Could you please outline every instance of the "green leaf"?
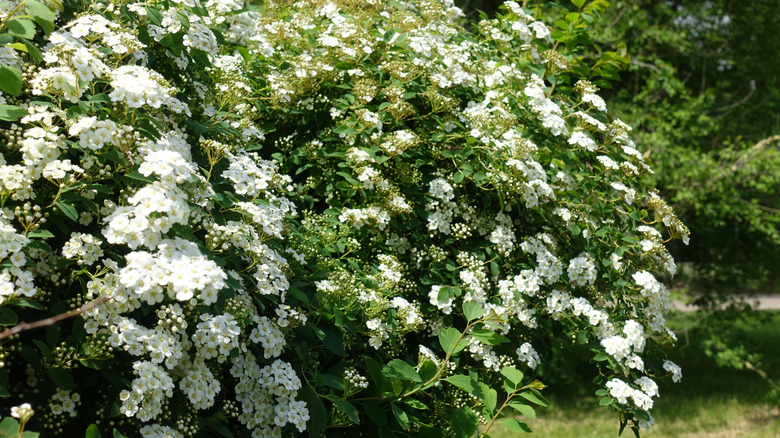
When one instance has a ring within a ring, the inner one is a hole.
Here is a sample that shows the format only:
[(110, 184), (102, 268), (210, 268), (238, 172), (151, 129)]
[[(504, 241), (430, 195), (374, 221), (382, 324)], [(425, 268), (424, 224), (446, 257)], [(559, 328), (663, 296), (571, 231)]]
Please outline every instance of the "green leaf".
[(42, 29), (48, 34), (52, 32), (54, 28), (54, 22), (56, 18), (56, 14), (47, 6), (35, 0), (27, 0), (26, 2), (27, 12)]
[(525, 391), (518, 394), (522, 397), (531, 402), (540, 406), (547, 407), (547, 401), (540, 395), (534, 391)]
[(396, 419), (403, 430), (408, 430), (410, 426), (410, 422), (407, 414), (400, 406), (395, 403), (391, 403), (391, 408)]
[(39, 230), (34, 230), (27, 233), (27, 237), (30, 238), (38, 238), (45, 239), (55, 237), (50, 231), (43, 229), (37, 229)]
[(44, 308), (41, 304), (36, 301), (24, 299), (22, 299), (14, 301), (14, 304), (19, 307), (26, 308), (30, 308), (38, 310), (43, 310)]
[(429, 360), (425, 360), (421, 366), (418, 372), (421, 378), (422, 382), (427, 382), (434, 378), (438, 372), (438, 368), (435, 363)]
[(62, 368), (49, 368), (48, 371), (49, 376), (54, 383), (59, 387), (64, 390), (72, 390), (75, 386), (73, 376), (66, 370)]
[(371, 421), (372, 423), (377, 425), (382, 426), (387, 424), (387, 417), (385, 411), (382, 407), (379, 402), (375, 401), (365, 401), (360, 403), (365, 413)]
[(11, 438), (15, 438), (18, 436), (19, 428), (20, 427), (18, 422), (14, 417), (6, 416), (0, 423), (0, 437), (4, 438), (6, 437)]
[(517, 400), (512, 400), (508, 403), (508, 407), (509, 406), (517, 411), (521, 414), (526, 416), (532, 419), (536, 418), (535, 410), (532, 406), (528, 405)]
[[(202, 425), (201, 427), (205, 426), (205, 428), (212, 430), (216, 432), (220, 435), (227, 438), (234, 438), (230, 430), (216, 414), (206, 418), (202, 419)], [(211, 433), (210, 436), (214, 436)]]
[(6, 370), (4, 369), (0, 369), (0, 397), (10, 397), (11, 395), (9, 391), (7, 390), (8, 380), (8, 374)]
[(344, 391), (344, 383), (342, 378), (331, 374), (321, 374), (321, 376), (325, 385), (340, 391)]
[(36, 64), (40, 64), (42, 62), (43, 58), (42, 54), (39, 48), (35, 45), (29, 41), (24, 38), (22, 41), (26, 48), (28, 53), (33, 59)]
[(481, 330), (476, 330), (471, 333), (471, 336), (481, 342), (490, 345), (497, 345), (510, 342), (510, 340), (506, 337), (493, 331), (485, 329), (479, 329)]
[(479, 318), (485, 313), (482, 307), (478, 302), (471, 300), (464, 302), (462, 307), (463, 309), (464, 315), (469, 322), (470, 322)]
[(322, 399), (318, 397), (314, 396), (314, 399), (309, 404), (309, 410), (311, 419), (307, 425), (308, 431), (311, 437), (316, 437), (321, 436), (321, 432), (327, 427), (328, 412)]
[(453, 356), (467, 346), (467, 342), (464, 337), (459, 343), (458, 340), (461, 336), (461, 332), (454, 328), (450, 327), (440, 331), (439, 336), (440, 344), (445, 352), (445, 353), (449, 354), (451, 351)]
[(460, 296), (461, 292), (460, 288), (447, 286), (442, 286), (439, 291), (437, 297), (438, 301), (444, 302), (448, 299), (453, 297)]
[(483, 401), (484, 405), (490, 412), (492, 414), (497, 405), (497, 391), (493, 389), (482, 383), (480, 383), (480, 387), (482, 391), (483, 395)]
[(157, 26), (161, 26), (163, 17), (157, 8), (150, 6), (145, 6), (146, 14), (147, 17), (151, 23)]
[(52, 354), (51, 350), (47, 344), (42, 341), (38, 339), (33, 339), (33, 343), (41, 352), (46, 360), (49, 362), (53, 361), (52, 360)]
[(608, 360), (610, 356), (606, 353), (605, 352), (601, 352), (595, 356), (594, 359), (596, 361), (606, 361)]
[(425, 404), (418, 400), (416, 399), (408, 398), (402, 400), (404, 403), (413, 408), (419, 410), (428, 410), (429, 408)]
[(27, 115), (28, 114), (27, 110), (11, 105), (4, 104), (0, 104), (0, 120), (7, 121), (15, 121)]
[[(3, 92), (13, 96), (18, 96), (21, 94), (23, 87), (23, 79), (20, 72), (16, 68), (0, 65), (0, 88)], [(2, 105), (11, 108), (18, 108), (10, 105)], [(28, 113), (24, 110), (18, 109), (25, 112), (20, 117)]]
[(323, 343), (328, 350), (335, 354), (341, 356), (345, 356), (346, 352), (341, 336), (338, 331), (329, 328), (324, 330), (325, 336)]
[(583, 6), (586, 0), (572, 0), (572, 2), (576, 7), (581, 9)]
[(76, 209), (71, 205), (59, 200), (54, 203), (67, 217), (74, 221), (78, 221), (78, 213)]
[(501, 369), (501, 373), (507, 380), (513, 384), (515, 388), (520, 387), (522, 380), (524, 376), (523, 372), (513, 367), (505, 367)]
[(5, 22), (5, 25), (8, 30), (9, 34), (23, 38), (29, 39), (33, 39), (35, 36), (35, 26), (33, 22), (27, 19), (13, 19)]
[(12, 325), (16, 325), (18, 322), (18, 318), (15, 312), (11, 309), (7, 307), (0, 307), (0, 325), (8, 326)]
[(337, 400), (332, 400), (335, 406), (349, 418), (352, 422), (356, 424), (360, 424), (359, 413), (358, 409), (354, 405), (347, 401), (342, 399), (335, 399)]
[(413, 367), (403, 360), (399, 359), (394, 359), (383, 368), (382, 373), (386, 376), (403, 380), (417, 382), (422, 382), (420, 375), (415, 371)]
[(114, 438), (126, 438), (124, 435), (115, 428), (114, 428), (112, 433)]
[(477, 381), (473, 378), (469, 376), (463, 375), (453, 375), (443, 379), (471, 395), (481, 398), (484, 395)]
[(456, 438), (470, 438), (478, 428), (479, 421), (477, 416), (470, 407), (464, 405), (453, 413), (452, 418), (452, 429)]
[(85, 438), (101, 438), (101, 434), (98, 428), (95, 424), (90, 424), (86, 431)]
[(507, 429), (514, 432), (527, 433), (531, 433), (531, 429), (529, 428), (527, 424), (523, 423), (516, 419), (512, 418), (506, 418), (508, 419), (503, 419), (500, 423)]
[(189, 30), (190, 26), (190, 22), (186, 14), (181, 11), (177, 11), (176, 14), (177, 17), (180, 22), (185, 30)]

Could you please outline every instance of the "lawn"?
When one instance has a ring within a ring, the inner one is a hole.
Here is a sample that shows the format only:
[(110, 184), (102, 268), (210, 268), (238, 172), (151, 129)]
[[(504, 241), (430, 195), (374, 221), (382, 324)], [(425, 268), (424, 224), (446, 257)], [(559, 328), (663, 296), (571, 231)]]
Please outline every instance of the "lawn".
[[(678, 385), (666, 380), (660, 383), (660, 395), (653, 410), (656, 424), (649, 432), (642, 431), (641, 437), (730, 438), (744, 438), (780, 437), (780, 412), (777, 407), (769, 404), (764, 400), (769, 384), (753, 371), (718, 367), (715, 362), (692, 344), (686, 346), (683, 329), (690, 326), (697, 316), (693, 313), (673, 317), (672, 326), (679, 331), (680, 342), (677, 349), (671, 353), (671, 359), (683, 367), (683, 380)], [(536, 436), (555, 438), (618, 437), (619, 421), (613, 410), (598, 407), (598, 399), (594, 396), (574, 395), (552, 385), (544, 391), (550, 401), (549, 408), (539, 408), (536, 419), (520, 419), (529, 425)], [(739, 326), (748, 344), (764, 355), (763, 368), (775, 382), (780, 381), (780, 313), (774, 312), (768, 321), (755, 320)], [(510, 438), (520, 435), (504, 430), (497, 430), (490, 435), (496, 438)], [(631, 430), (625, 430), (623, 437), (633, 437)]]

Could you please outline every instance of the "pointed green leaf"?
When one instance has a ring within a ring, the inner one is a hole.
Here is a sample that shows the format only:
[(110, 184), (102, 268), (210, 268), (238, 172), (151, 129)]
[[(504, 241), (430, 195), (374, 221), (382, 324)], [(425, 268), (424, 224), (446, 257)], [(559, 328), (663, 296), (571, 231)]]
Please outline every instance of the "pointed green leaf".
[[(7, 94), (14, 96), (18, 96), (21, 94), (23, 87), (23, 79), (20, 72), (16, 68), (0, 65), (0, 90)], [(14, 108), (18, 108), (10, 105), (2, 105)], [(20, 109), (20, 110), (25, 112), (20, 117), (27, 114), (27, 112)]]
[(403, 430), (408, 430), (410, 426), (410, 422), (407, 414), (401, 407), (394, 403), (392, 403), (391, 408), (396, 419)]
[(74, 221), (78, 221), (78, 213), (76, 209), (71, 205), (61, 201), (62, 200), (58, 200), (55, 204), (67, 217)]
[(421, 366), (418, 373), (419, 373), (422, 382), (428, 382), (435, 377), (438, 372), (438, 368), (435, 363), (427, 359)]
[(97, 425), (94, 424), (90, 424), (86, 431), (85, 438), (101, 438), (101, 434), (99, 429), (98, 429)]
[(479, 385), (483, 394), (483, 401), (484, 405), (492, 415), (497, 405), (497, 391), (489, 387), (485, 384), (480, 382)]
[(508, 418), (501, 421), (501, 424), (506, 428), (511, 431), (523, 433), (531, 433), (531, 429), (526, 424), (521, 422), (516, 419), (512, 418)]
[(33, 58), (35, 64), (39, 64), (43, 61), (43, 56), (39, 48), (35, 45), (29, 41), (23, 38), (22, 42), (25, 46), (29, 55)]
[(535, 410), (532, 406), (525, 404), (516, 399), (510, 401), (507, 405), (514, 409), (521, 414), (526, 416), (532, 419), (536, 418)]
[(413, 367), (406, 362), (400, 359), (394, 359), (383, 368), (382, 373), (386, 376), (403, 380), (418, 382), (422, 382), (420, 375), (415, 371)]
[[(0, 104), (0, 120), (7, 121), (15, 121), (27, 115), (28, 114), (27, 110), (11, 105), (4, 104)], [(0, 83), (2, 83), (2, 79), (0, 79)]]
[(7, 307), (0, 307), (0, 325), (8, 326), (18, 324), (18, 317), (14, 311)]
[(356, 424), (360, 424), (359, 413), (357, 408), (349, 402), (345, 400), (341, 399), (333, 400), (334, 405), (349, 418), (352, 422)]
[(548, 403), (542, 396), (535, 391), (525, 391), (518, 394), (522, 397), (531, 402), (540, 406), (546, 407)]
[(461, 389), (471, 395), (481, 398), (483, 395), (482, 390), (476, 380), (469, 376), (461, 375), (453, 375), (443, 379), (446, 381)]
[(13, 19), (5, 22), (5, 25), (8, 30), (8, 33), (12, 35), (27, 39), (33, 39), (35, 36), (35, 26), (33, 22), (27, 19)]
[(36, 238), (45, 239), (55, 237), (50, 231), (42, 229), (38, 229), (40, 230), (34, 230), (27, 233), (27, 237), (30, 238)]
[(490, 345), (497, 345), (510, 342), (508, 338), (495, 332), (491, 330), (483, 329), (479, 329), (481, 330), (476, 330), (471, 333), (471, 336), (483, 343)]
[(410, 398), (408, 398), (403, 400), (404, 403), (413, 408), (419, 410), (427, 410), (430, 408), (420, 401), (416, 399)]

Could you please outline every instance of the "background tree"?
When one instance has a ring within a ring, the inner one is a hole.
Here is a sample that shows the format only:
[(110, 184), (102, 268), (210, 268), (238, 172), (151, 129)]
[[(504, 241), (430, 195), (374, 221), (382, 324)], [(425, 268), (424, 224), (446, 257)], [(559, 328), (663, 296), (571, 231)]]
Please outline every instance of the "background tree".
[(728, 293), (770, 285), (778, 262), (780, 203), (776, 197), (780, 183), (777, 171), (780, 161), (777, 150), (780, 128), (778, 89), (780, 61), (780, 45), (764, 44), (773, 39), (776, 8), (768, 1), (720, 1), (635, 2), (617, 1), (605, 13), (604, 20), (609, 23), (594, 39), (605, 47), (624, 47), (631, 59), (628, 69), (620, 73), (620, 87), (616, 87), (605, 97), (636, 129), (637, 142), (656, 166), (655, 180), (662, 193), (678, 210), (693, 232), (690, 246), (673, 245), (672, 252), (691, 268), (683, 278), (694, 285), (702, 303), (712, 299), (712, 292)]

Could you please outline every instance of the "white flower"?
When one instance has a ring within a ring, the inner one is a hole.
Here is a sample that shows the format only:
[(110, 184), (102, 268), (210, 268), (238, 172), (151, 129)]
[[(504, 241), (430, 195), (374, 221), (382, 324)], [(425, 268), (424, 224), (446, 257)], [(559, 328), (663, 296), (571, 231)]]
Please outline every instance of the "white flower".
[(681, 367), (669, 360), (665, 360), (663, 366), (664, 369), (672, 374), (672, 379), (675, 383), (679, 382), (682, 378), (682, 372)]

